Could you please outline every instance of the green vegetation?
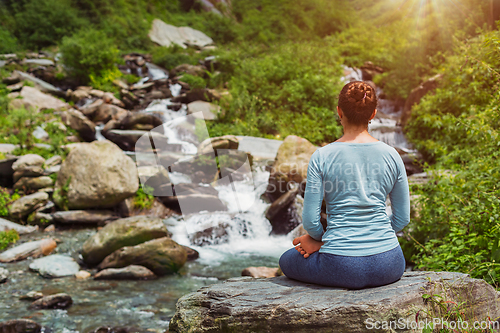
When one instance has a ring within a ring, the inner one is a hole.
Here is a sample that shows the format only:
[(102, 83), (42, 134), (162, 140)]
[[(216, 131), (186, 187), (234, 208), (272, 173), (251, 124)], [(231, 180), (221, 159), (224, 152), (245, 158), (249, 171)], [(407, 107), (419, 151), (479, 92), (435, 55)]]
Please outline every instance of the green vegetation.
[(8, 205), (12, 202), (20, 198), (20, 196), (17, 192), (17, 189), (11, 196), (9, 192), (6, 188), (4, 188), (0, 187), (0, 217), (5, 217), (9, 215)]
[[(454, 56), (449, 57), (439, 70), (444, 75), (436, 94), (426, 96), (420, 105), (413, 109), (412, 119), (407, 126), (407, 135), (432, 165), (427, 170), (435, 175), (428, 184), (414, 188), (414, 192), (420, 195), (418, 214), (412, 221), (409, 234), (413, 240), (408, 243), (406, 255), (410, 255), (419, 268), (431, 270), (461, 271), (495, 284), (500, 281), (500, 238), (499, 234), (500, 200), (500, 171), (498, 160), (500, 153), (500, 119), (498, 108), (500, 104), (498, 79), (500, 75), (499, 31), (494, 31), (483, 35), (457, 48)], [(451, 169), (447, 174), (432, 172), (439, 169)]]
[(19, 235), (18, 235), (17, 231), (12, 229), (13, 230), (5, 231), (0, 231), (0, 250), (2, 250), (8, 246), (9, 244), (14, 243), (19, 239)]
[(152, 208), (155, 198), (152, 194), (154, 190), (153, 188), (146, 185), (144, 186), (140, 186), (133, 199), (133, 202), (134, 208), (139, 209), (148, 209)]

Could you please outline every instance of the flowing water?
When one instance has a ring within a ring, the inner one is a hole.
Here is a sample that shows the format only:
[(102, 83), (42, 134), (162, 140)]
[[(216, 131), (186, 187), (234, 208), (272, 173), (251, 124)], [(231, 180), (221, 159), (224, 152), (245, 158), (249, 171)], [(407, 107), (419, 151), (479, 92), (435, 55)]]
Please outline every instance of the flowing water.
[[(201, 213), (179, 218), (171, 218), (164, 220), (167, 227), (173, 234), (172, 238), (179, 243), (196, 249), (200, 254), (199, 259), (187, 263), (177, 274), (150, 281), (110, 281), (78, 280), (74, 278), (46, 279), (27, 269), (31, 259), (11, 264), (0, 264), (11, 272), (8, 282), (0, 286), (0, 321), (11, 319), (30, 318), (46, 327), (48, 332), (88, 332), (102, 326), (131, 326), (154, 332), (164, 332), (175, 311), (175, 304), (178, 298), (203, 286), (218, 283), (230, 277), (240, 276), (243, 269), (249, 266), (260, 266), (277, 267), (279, 256), (291, 246), (291, 236), (270, 236), (271, 227), (264, 213), (269, 204), (260, 199), (266, 188), (269, 174), (265, 167), (274, 159), (280, 141), (243, 137), (239, 149), (251, 152), (257, 156), (251, 176), (230, 185), (220, 183), (215, 185), (221, 199), (228, 207), (228, 212)], [(141, 112), (152, 112), (161, 114), (165, 121), (164, 131), (171, 143), (178, 143), (184, 156), (196, 154), (196, 147), (191, 137), (188, 141), (173, 125), (187, 114), (185, 105), (178, 111), (169, 111), (170, 100), (156, 100)], [(404, 149), (410, 148), (396, 123), (398, 110), (391, 109), (390, 103), (382, 102), (381, 112), (369, 127), (372, 135), (389, 144)], [(72, 296), (74, 303), (68, 310), (27, 310), (30, 302), (18, 299), (30, 291), (40, 291), (46, 294), (65, 292)], [(53, 235), (60, 241), (55, 253), (67, 254), (81, 261), (79, 252), (84, 241), (96, 232), (95, 228), (59, 230)], [(192, 237), (195, 233), (208, 227), (216, 227), (221, 224), (226, 224), (226, 242), (206, 241), (204, 246), (192, 245)], [(167, 75), (154, 65), (148, 64), (150, 79), (163, 79)], [(173, 183), (191, 182), (189, 175), (175, 173), (170, 176)], [(21, 241), (44, 238), (46, 234), (38, 233), (22, 237)], [(171, 90), (174, 96), (180, 93), (180, 85), (173, 85)], [(128, 152), (134, 159), (139, 156)], [(81, 268), (96, 272), (84, 266)], [(103, 139), (99, 132), (98, 138)]]

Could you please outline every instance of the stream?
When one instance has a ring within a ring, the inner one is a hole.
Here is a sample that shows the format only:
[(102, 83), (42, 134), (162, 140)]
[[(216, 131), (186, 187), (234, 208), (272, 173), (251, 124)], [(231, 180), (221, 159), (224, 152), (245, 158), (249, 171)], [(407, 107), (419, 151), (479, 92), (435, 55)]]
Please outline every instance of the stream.
[[(291, 236), (270, 236), (271, 226), (263, 214), (269, 205), (260, 198), (265, 191), (269, 175), (266, 166), (273, 161), (281, 141), (247, 137), (241, 137), (240, 150), (251, 152), (255, 159), (251, 176), (233, 183), (235, 188), (223, 183), (214, 186), (220, 198), (229, 208), (228, 212), (200, 213), (186, 216), (184, 220), (173, 217), (163, 220), (175, 241), (199, 251), (200, 257), (196, 260), (188, 263), (176, 274), (149, 281), (96, 281), (92, 279), (80, 280), (74, 278), (46, 279), (29, 270), (30, 259), (10, 264), (0, 264), (11, 272), (8, 282), (0, 285), (0, 321), (23, 318), (30, 318), (45, 327), (44, 332), (85, 333), (101, 327), (135, 327), (148, 332), (165, 332), (168, 328), (169, 321), (175, 312), (175, 304), (178, 298), (204, 286), (220, 282), (231, 277), (240, 276), (243, 269), (250, 266), (260, 266), (277, 267), (279, 256), (291, 246)], [(413, 151), (396, 123), (401, 111), (392, 101), (381, 100), (379, 104), (379, 113), (370, 125), (369, 130), (374, 137), (406, 152)], [(166, 108), (172, 102), (168, 99), (153, 101), (143, 112), (160, 113), (165, 122), (164, 131), (170, 141), (179, 145), (184, 156), (196, 155), (196, 146), (192, 139), (185, 140), (182, 133), (176, 130), (180, 119), (186, 116), (187, 112), (185, 104), (178, 112)], [(54, 253), (70, 255), (81, 263), (79, 252), (87, 238), (96, 233), (95, 228), (59, 229), (51, 235), (60, 241)], [(47, 294), (62, 292), (70, 294), (74, 303), (68, 310), (28, 310), (29, 302), (19, 298), (31, 291), (39, 291)], [(211, 226), (217, 226), (222, 222), (227, 223), (228, 242), (220, 244), (216, 242), (202, 246), (193, 245), (190, 236), (199, 231)], [(153, 65), (148, 65), (150, 79), (154, 80), (167, 77), (165, 73)], [(175, 172), (171, 177), (172, 182), (190, 182), (189, 176)], [(44, 238), (48, 234), (35, 233), (21, 237), (21, 242)], [(172, 85), (171, 90), (174, 97), (180, 93), (180, 85)], [(353, 69), (351, 74), (345, 80), (361, 79)], [(126, 153), (135, 159), (141, 158), (133, 152)], [(98, 130), (98, 139), (104, 139)], [(94, 273), (95, 269), (82, 268)], [(243, 210), (240, 204), (243, 200), (245, 206)]]

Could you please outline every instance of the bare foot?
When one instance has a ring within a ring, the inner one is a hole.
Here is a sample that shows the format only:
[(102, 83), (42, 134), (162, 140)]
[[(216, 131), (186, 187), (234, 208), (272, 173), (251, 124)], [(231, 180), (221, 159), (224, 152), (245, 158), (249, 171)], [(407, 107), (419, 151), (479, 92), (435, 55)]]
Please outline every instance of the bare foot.
[(320, 241), (314, 240), (311, 236), (307, 234), (296, 238), (293, 241), (293, 245), (295, 245), (295, 249), (305, 257), (303, 258), (307, 258), (313, 253), (319, 251), (319, 250), (324, 243)]

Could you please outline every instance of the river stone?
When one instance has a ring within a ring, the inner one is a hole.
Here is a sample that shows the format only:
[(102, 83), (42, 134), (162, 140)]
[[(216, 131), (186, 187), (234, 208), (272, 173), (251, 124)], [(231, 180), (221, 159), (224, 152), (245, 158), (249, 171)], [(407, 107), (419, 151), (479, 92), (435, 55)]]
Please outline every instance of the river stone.
[(15, 183), (13, 188), (16, 190), (22, 190), (26, 192), (27, 190), (31, 190), (35, 191), (41, 189), (53, 186), (53, 181), (50, 177), (46, 176), (43, 176), (39, 177), (23, 177), (21, 178)]
[(118, 122), (118, 127), (124, 129), (134, 129), (138, 125), (150, 125), (155, 128), (164, 124), (161, 118), (154, 114), (149, 113), (137, 112), (128, 112), (128, 114)]
[(98, 264), (107, 256), (125, 246), (132, 246), (140, 244), (153, 239), (165, 237), (170, 235), (161, 218), (150, 216), (135, 216), (118, 220), (108, 224), (91, 237), (83, 244), (82, 255), (85, 262), (92, 265)]
[(122, 268), (133, 264), (143, 266), (149, 269), (154, 273), (159, 276), (175, 273), (184, 265), (187, 260), (187, 253), (183, 246), (178, 244), (167, 236), (162, 238), (156, 239), (134, 246), (126, 246), (114, 252), (103, 260), (99, 266), (98, 269), (113, 268)]
[(21, 219), (29, 214), (38, 208), (43, 206), (48, 202), (49, 196), (46, 192), (37, 192), (30, 195), (25, 196), (11, 203), (9, 207), (8, 206), (10, 216), (15, 217), (13, 218)]
[(169, 184), (170, 180), (168, 172), (162, 165), (158, 165), (154, 166), (144, 166), (138, 167), (138, 173), (141, 185), (143, 186), (150, 186), (153, 190), (151, 195), (159, 196), (163, 194), (162, 191), (159, 191), (161, 185)]
[(73, 210), (69, 211), (59, 211), (52, 214), (53, 221), (58, 223), (65, 224), (75, 224), (79, 223), (86, 224), (97, 224), (102, 225), (107, 222), (115, 220), (119, 218), (113, 211), (109, 210)]
[(44, 175), (44, 170), (42, 167), (38, 166), (27, 166), (23, 168), (14, 172), (13, 177), (13, 181), (16, 182), (21, 178), (24, 177), (38, 177)]
[(29, 266), (30, 269), (34, 271), (38, 271), (41, 276), (49, 278), (56, 278), (68, 276), (72, 276), (79, 272), (80, 268), (78, 264), (74, 259), (69, 256), (54, 254), (38, 259), (34, 260)]
[(91, 121), (83, 114), (79, 110), (71, 109), (67, 111), (62, 113), (61, 117), (65, 125), (70, 127), (74, 130), (78, 132), (80, 136), (83, 140), (91, 142), (96, 139), (96, 135), (95, 124)]
[(317, 148), (307, 140), (294, 135), (288, 135), (279, 148), (270, 174), (268, 187), (266, 193), (271, 200), (274, 201), (289, 190), (291, 181), (299, 184), (306, 181), (307, 177), (307, 170), (310, 158)]
[(13, 162), (12, 169), (15, 171), (19, 171), (24, 170), (30, 167), (42, 167), (45, 162), (45, 159), (39, 155), (35, 154), (27, 154), (18, 158), (18, 159), (14, 164)]
[(14, 144), (2, 143), (0, 143), (0, 153), (6, 154), (10, 154), (11, 153), (16, 149), (18, 148), (18, 146)]
[[(470, 278), (467, 274), (444, 272), (406, 272), (400, 281), (385, 286), (358, 290), (350, 290), (307, 284), (282, 277), (266, 279), (240, 278), (230, 279), (223, 283), (204, 287), (197, 292), (189, 294), (178, 300), (176, 312), (170, 323), (169, 332), (173, 333), (208, 332), (277, 332), (346, 333), (368, 332), (372, 321), (402, 321), (414, 322), (417, 312), (423, 319), (426, 313), (432, 313), (434, 304), (422, 298), (424, 294), (446, 294), (447, 301), (462, 303), (466, 298), (468, 302), (466, 317), (481, 320), (489, 317), (496, 318), (500, 315), (499, 294), (493, 287), (482, 280)], [(409, 324), (407, 328), (397, 332), (413, 332)]]
[(9, 94), (9, 96), (14, 97), (22, 97), (20, 98), (14, 98), (10, 103), (10, 108), (14, 109), (18, 109), (23, 107), (27, 109), (31, 109), (37, 111), (49, 109), (53, 109), (57, 111), (65, 110), (70, 109), (70, 106), (66, 103), (54, 97), (44, 93), (35, 88), (27, 86), (24, 86), (21, 91), (18, 95), (13, 95), (18, 93)]
[(148, 143), (150, 138), (148, 136), (152, 137), (156, 148), (165, 149), (168, 145), (168, 137), (155, 131), (131, 130), (123, 130), (113, 129), (102, 133), (104, 137), (118, 145), (122, 149), (126, 151), (136, 151), (136, 144), (142, 137), (146, 138)]
[(290, 190), (286, 193), (282, 195), (270, 205), (266, 212), (265, 216), (270, 222), (272, 226), (272, 234), (277, 235), (281, 235), (288, 234), (302, 222), (302, 214), (297, 212), (297, 206), (296, 202), (300, 189), (296, 188)]
[[(133, 195), (137, 192), (139, 184), (136, 166), (132, 159), (124, 154), (116, 145), (109, 141), (105, 140), (80, 145), (71, 150), (61, 167), (55, 186), (54, 201), (59, 207), (63, 207), (65, 203), (64, 196), (66, 196), (68, 209), (106, 208), (114, 206), (123, 200)], [(63, 188), (68, 183), (67, 193), (63, 193)]]
[(2, 267), (0, 267), (0, 283), (2, 283), (6, 282), (9, 274), (9, 271), (6, 269)]
[(56, 155), (46, 160), (44, 164), (44, 168), (50, 168), (61, 164), (62, 162), (62, 157), (58, 155)]
[(45, 296), (33, 302), (29, 307), (31, 309), (66, 309), (71, 306), (73, 302), (71, 296), (65, 293), (60, 293), (52, 295)]
[(187, 110), (188, 115), (193, 114), (193, 117), (197, 119), (212, 120), (216, 119), (220, 111), (220, 107), (214, 104), (204, 101), (194, 101), (187, 105), (188, 109)]
[(142, 266), (136, 265), (132, 265), (122, 268), (108, 268), (101, 271), (97, 273), (94, 277), (95, 280), (146, 280), (155, 279), (158, 277), (150, 270)]
[(38, 333), (42, 332), (42, 326), (37, 323), (31, 320), (25, 319), (15, 319), (7, 321), (0, 322), (0, 333)]
[(239, 142), (237, 137), (233, 135), (227, 135), (219, 137), (208, 138), (199, 144), (197, 149), (198, 154), (204, 154), (213, 152), (213, 150), (222, 149), (238, 149)]
[(26, 81), (30, 81), (34, 83), (36, 88), (37, 89), (45, 93), (49, 93), (56, 96), (64, 98), (66, 94), (65, 92), (49, 83), (42, 80), (30, 74), (19, 71), (14, 71), (13, 76), (17, 77), (18, 80)]
[(43, 239), (41, 240), (28, 242), (9, 249), (5, 251), (0, 254), (0, 262), (6, 263), (23, 260), (29, 257), (38, 257), (42, 255), (48, 255), (55, 249), (57, 245), (55, 241), (51, 239)]
[(102, 103), (101, 105), (97, 107), (92, 119), (96, 123), (106, 123), (111, 120), (119, 120), (125, 117), (130, 112), (126, 110), (115, 105), (110, 104), (106, 103)]
[(38, 230), (38, 226), (24, 226), (7, 220), (2, 218), (0, 218), (0, 232), (14, 229), (20, 235), (24, 234), (28, 234)]

